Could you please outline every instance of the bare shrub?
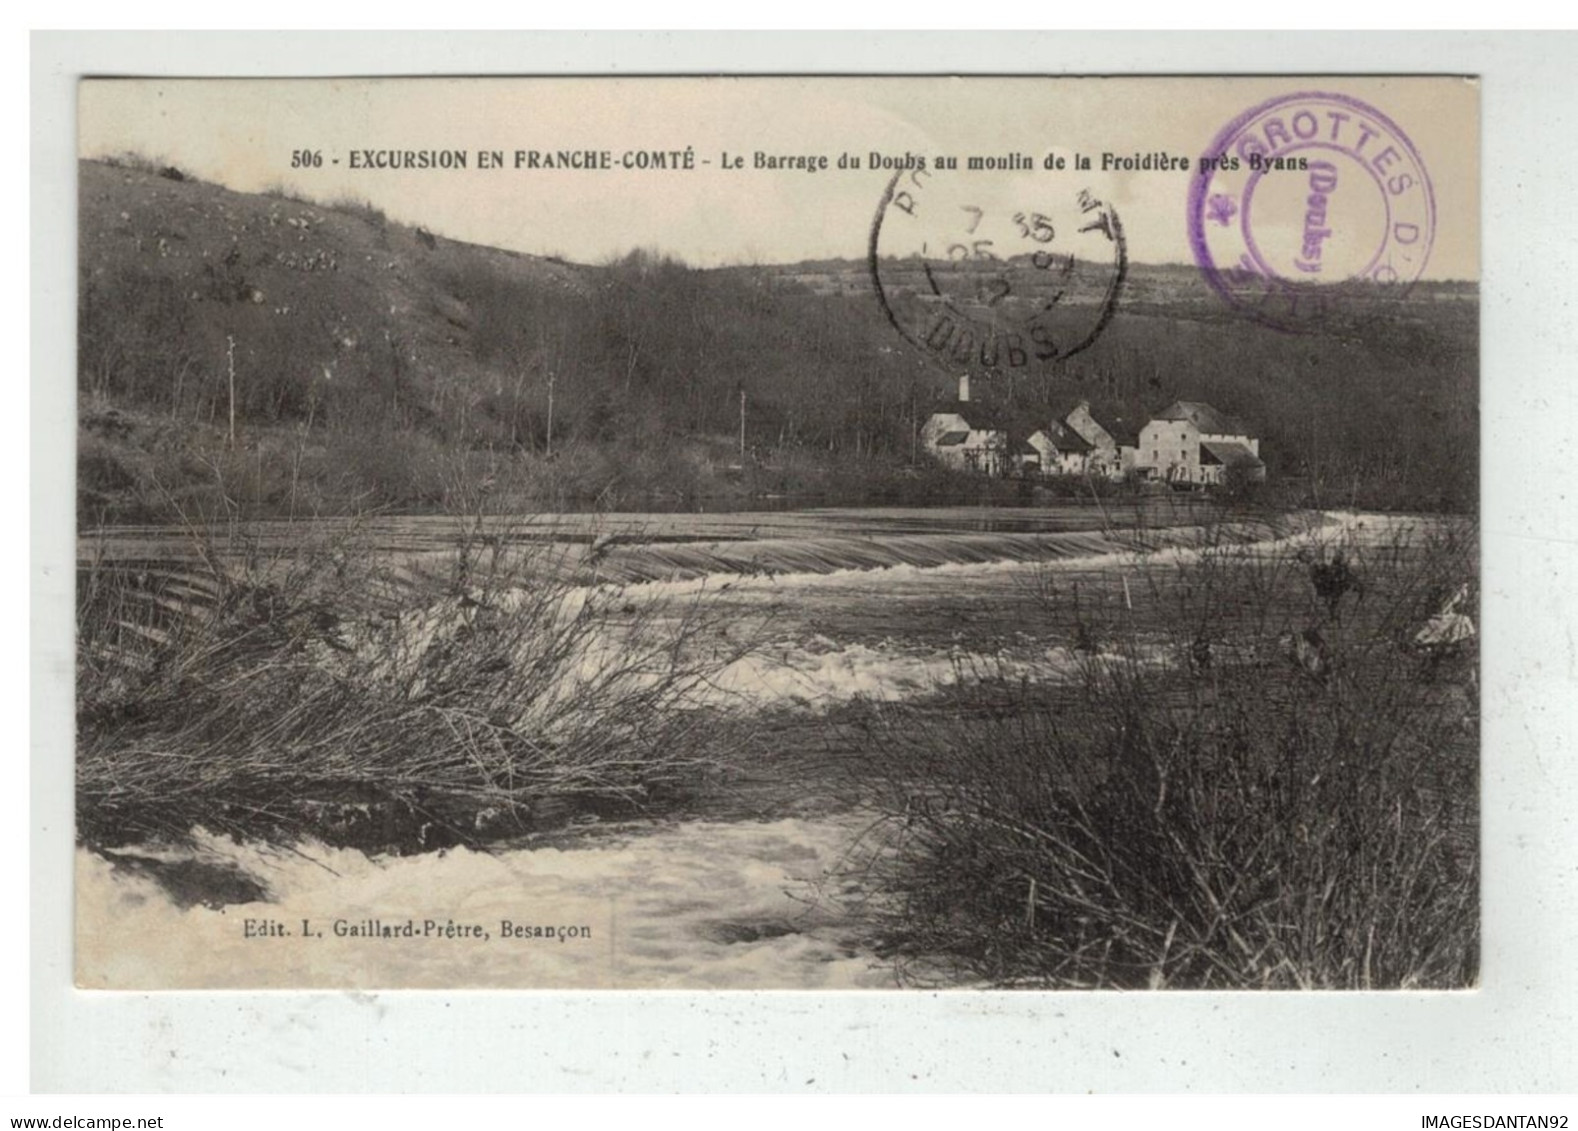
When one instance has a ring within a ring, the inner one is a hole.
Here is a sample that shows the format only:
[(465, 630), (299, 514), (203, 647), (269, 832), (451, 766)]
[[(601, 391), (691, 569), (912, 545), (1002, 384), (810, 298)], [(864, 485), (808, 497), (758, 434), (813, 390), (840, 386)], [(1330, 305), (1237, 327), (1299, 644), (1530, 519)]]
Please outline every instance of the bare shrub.
[(271, 181), (262, 188), (261, 195), (274, 199), (299, 203), (313, 203), (310, 199), (287, 187), (282, 181)]
[(102, 163), (112, 167), (129, 169), (141, 172), (156, 174), (168, 165), (168, 161), (162, 156), (152, 156), (131, 150), (125, 150), (118, 153), (97, 158)]
[(365, 198), (354, 195), (342, 195), (325, 202), (324, 207), (361, 218), (380, 230), (387, 228), (389, 221), (387, 214), (380, 208)]
[[(913, 705), (873, 708), (868, 723), (879, 770), (869, 801), (889, 817), (872, 866), (886, 891), (880, 931), (913, 975), (1085, 988), (1380, 988), (1473, 984), (1478, 963), (1477, 694), (1472, 655), (1421, 656), (1410, 644), (1448, 586), (1473, 575), (1474, 538), (1467, 526), (1429, 537), (1347, 548), (1366, 582), (1365, 595), (1333, 619), (1318, 619), (1303, 566), (1289, 551), (1223, 550), (1167, 566), (1146, 566), (1130, 600), (1084, 600), (1078, 618), (1098, 642), (1067, 687), (999, 681), (987, 706), (980, 692), (961, 686), (921, 713)], [(1326, 663), (1314, 671), (1283, 644), (1292, 629), (1319, 634)]]
[(528, 542), (479, 513), (456, 516), (452, 548), (408, 561), (374, 549), (354, 519), (324, 535), (238, 523), (192, 522), (190, 563), (88, 560), (78, 584), (78, 835), (91, 846), (185, 837), (196, 827), (288, 843), (302, 836), (399, 852), (485, 839), (533, 828), (566, 806), (646, 803), (709, 764), (720, 719), (696, 700), (708, 677), (748, 647), (727, 641), (702, 597), (668, 601), (611, 587), (574, 585), (564, 546)]
[(441, 471), (442, 449), (436, 441), (423, 434), (387, 428), (336, 432), (329, 442), (338, 467), (369, 506), (403, 505), (432, 506), (443, 501), (445, 490)]

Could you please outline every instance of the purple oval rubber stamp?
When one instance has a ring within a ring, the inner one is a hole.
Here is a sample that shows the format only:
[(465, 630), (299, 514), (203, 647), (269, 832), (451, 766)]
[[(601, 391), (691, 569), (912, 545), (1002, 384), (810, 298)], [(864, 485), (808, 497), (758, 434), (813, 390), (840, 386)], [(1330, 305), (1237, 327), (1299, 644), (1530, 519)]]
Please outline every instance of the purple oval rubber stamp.
[(1128, 266), (1123, 231), (1115, 210), (1087, 190), (1020, 166), (1012, 174), (985, 176), (933, 170), (918, 162), (895, 173), (882, 197), (870, 236), (869, 265), (876, 291), (888, 320), (905, 338), (951, 369), (965, 368), (985, 375), (1044, 372), (1094, 342), (1113, 314)]
[(1260, 322), (1294, 331), (1322, 320), (1367, 314), (1365, 303), (1400, 293), (1421, 276), (1434, 240), (1436, 215), (1433, 189), (1422, 159), (1400, 128), (1377, 109), (1350, 97), (1329, 93), (1299, 93), (1276, 98), (1251, 109), (1224, 128), (1205, 151), (1191, 185), (1188, 206), (1189, 237), (1194, 256), (1210, 285), (1228, 302)]

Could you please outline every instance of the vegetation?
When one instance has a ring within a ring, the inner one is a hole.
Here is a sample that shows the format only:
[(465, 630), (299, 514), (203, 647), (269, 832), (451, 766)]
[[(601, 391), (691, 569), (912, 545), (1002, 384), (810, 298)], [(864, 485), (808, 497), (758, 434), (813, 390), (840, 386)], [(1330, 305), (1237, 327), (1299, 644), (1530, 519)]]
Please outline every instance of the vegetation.
[[(493, 515), (548, 509), (697, 507), (783, 497), (831, 502), (1034, 502), (1073, 493), (1108, 517), (1105, 497), (1139, 485), (994, 479), (931, 467), (916, 450), (916, 429), (956, 386), (891, 332), (856, 262), (703, 270), (645, 251), (592, 267), (459, 244), (389, 218), (367, 204), (231, 194), (157, 162), (84, 163), (79, 305), (79, 523), (173, 518), (188, 530), (190, 566), (96, 558), (86, 535), (78, 589), (78, 823), (89, 846), (183, 839), (196, 827), (291, 844), (304, 837), (389, 851), (481, 841), (539, 826), (557, 807), (646, 804), (707, 770), (739, 737), (695, 693), (744, 649), (708, 606), (599, 585), (595, 553), (516, 539)], [(850, 797), (886, 815), (870, 856), (877, 934), (912, 977), (1074, 987), (1460, 987), (1477, 977), (1477, 693), (1472, 652), (1417, 648), (1416, 630), (1476, 567), (1472, 517), (1438, 537), (1338, 545), (1365, 590), (1325, 599), (1293, 551), (1231, 543), (1105, 568), (1076, 588), (1049, 567), (1034, 592), (1047, 637), (1079, 653), (1072, 686), (975, 671), (929, 700), (851, 708), (863, 728)], [(1254, 325), (1225, 308), (1190, 269), (1140, 267), (1109, 329), (1052, 381), (999, 378), (975, 386), (996, 414), (1033, 421), (1085, 397), (1100, 420), (1136, 429), (1150, 409), (1185, 396), (1253, 421), (1270, 474), (1264, 485), (1234, 477), (1207, 507), (1227, 520), (1300, 506), (1475, 511), (1477, 486), (1475, 290), (1425, 284), (1376, 322), (1293, 336)], [(255, 520), (397, 510), (455, 515), (455, 546), (415, 562), (364, 552), (356, 518), (288, 530), (277, 554)]]
[(1126, 591), (1067, 592), (1047, 574), (1047, 615), (1072, 621), (1086, 657), (1075, 686), (964, 684), (941, 702), (874, 708), (867, 729), (879, 771), (860, 780), (867, 799), (887, 816), (873, 861), (884, 941), (913, 976), (1086, 988), (1340, 988), (1457, 987), (1475, 982), (1478, 962), (1477, 695), (1472, 654), (1421, 653), (1413, 635), (1474, 566), (1475, 542), (1467, 526), (1443, 536), (1372, 547), (1348, 544), (1344, 560), (1365, 580), (1363, 598), (1343, 597), (1334, 620), (1311, 591), (1304, 562), (1247, 548), (1222, 548), (1175, 567), (1140, 567)]
[[(262, 480), (295, 481), (326, 507), (348, 512), (368, 504), (420, 509), (437, 505), (424, 474), (390, 475), (387, 463), (455, 451), (513, 465), (546, 505), (674, 506), (791, 492), (838, 502), (914, 495), (917, 425), (954, 394), (955, 378), (897, 339), (878, 311), (860, 262), (704, 270), (641, 251), (597, 267), (458, 244), (394, 222), (361, 201), (322, 206), (269, 195), (245, 196), (139, 165), (83, 163), (79, 377), (84, 428), (113, 410), (127, 426), (121, 437), (98, 435), (82, 479), (84, 513), (145, 513), (165, 489), (203, 491), (217, 449), (248, 451)], [(1083, 396), (1101, 419), (1133, 426), (1177, 396), (1210, 401), (1255, 425), (1271, 477), (1292, 503), (1472, 511), (1477, 494), (1476, 301), (1458, 285), (1423, 285), (1380, 320), (1306, 335), (1278, 333), (1237, 317), (1187, 269), (1140, 267), (1104, 336), (1050, 380), (980, 379), (978, 396), (999, 413), (1033, 422)], [(931, 487), (956, 495), (982, 489), (927, 469)], [(265, 490), (247, 504), (278, 508)]]
[(244, 522), (193, 521), (191, 564), (89, 561), (80, 569), (78, 613), (78, 836), (89, 845), (180, 841), (198, 829), (290, 843), (305, 837), (385, 851), (409, 851), (482, 841), (537, 827), (564, 807), (641, 806), (706, 769), (719, 745), (720, 718), (693, 701), (700, 683), (749, 647), (726, 639), (700, 600), (633, 598), (614, 587), (581, 588), (559, 551), (519, 544), (478, 514), (459, 526), (458, 546), (413, 570), (365, 552), (354, 524), (304, 547), (299, 537), (275, 555)]

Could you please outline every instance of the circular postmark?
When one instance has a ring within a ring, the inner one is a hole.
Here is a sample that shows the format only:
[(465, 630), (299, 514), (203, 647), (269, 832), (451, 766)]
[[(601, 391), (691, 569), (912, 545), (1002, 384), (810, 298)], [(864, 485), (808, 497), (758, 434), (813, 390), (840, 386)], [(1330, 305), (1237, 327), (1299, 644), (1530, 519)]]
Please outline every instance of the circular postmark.
[(1281, 329), (1298, 330), (1333, 319), (1364, 318), (1378, 302), (1406, 290), (1422, 274), (1434, 240), (1436, 215), (1433, 189), (1423, 161), (1404, 132), (1378, 109), (1350, 97), (1329, 93), (1296, 93), (1269, 100), (1230, 122), (1209, 145), (1191, 182), (1188, 206), (1189, 241), (1196, 261), (1209, 284), (1229, 303), (1256, 320)]
[(869, 265), (877, 296), (889, 321), (906, 339), (950, 368), (986, 374), (1042, 373), (1092, 344), (1112, 317), (1128, 265), (1123, 230), (1116, 212), (1104, 201), (1033, 170), (989, 174), (934, 170), (919, 164), (894, 173), (879, 204), (870, 236)]

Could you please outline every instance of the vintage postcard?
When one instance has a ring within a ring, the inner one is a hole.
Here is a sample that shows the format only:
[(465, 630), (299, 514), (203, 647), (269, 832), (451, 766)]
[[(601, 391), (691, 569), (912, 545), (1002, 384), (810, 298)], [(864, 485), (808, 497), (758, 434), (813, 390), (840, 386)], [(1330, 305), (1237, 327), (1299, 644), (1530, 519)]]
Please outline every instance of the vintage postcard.
[(1461, 989), (1479, 980), (1479, 86), (1471, 77), (85, 79), (78, 89), (76, 983), (93, 988)]

